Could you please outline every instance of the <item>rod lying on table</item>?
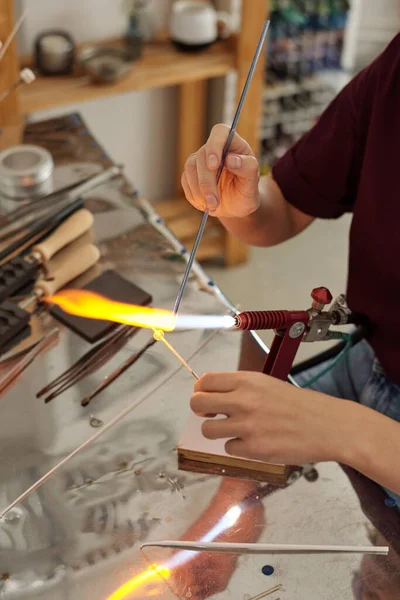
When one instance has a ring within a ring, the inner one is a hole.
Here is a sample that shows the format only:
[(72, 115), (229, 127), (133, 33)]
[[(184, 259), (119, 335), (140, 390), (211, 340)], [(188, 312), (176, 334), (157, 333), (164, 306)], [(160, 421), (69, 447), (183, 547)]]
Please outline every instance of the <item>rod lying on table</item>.
[(177, 541), (161, 541), (159, 542), (149, 542), (141, 545), (141, 549), (153, 547), (158, 547), (207, 552), (238, 554), (261, 554), (284, 553), (354, 553), (385, 555), (389, 553), (389, 546), (356, 546), (332, 545), (271, 544), (239, 543), (203, 542)]
[(69, 368), (63, 373), (39, 391), (36, 395), (38, 397), (46, 396), (44, 400), (46, 404), (57, 397), (90, 374), (95, 372), (107, 363), (109, 359), (122, 349), (136, 332), (134, 328), (127, 326), (120, 326), (117, 330), (110, 335), (104, 340), (92, 348), (81, 357)]

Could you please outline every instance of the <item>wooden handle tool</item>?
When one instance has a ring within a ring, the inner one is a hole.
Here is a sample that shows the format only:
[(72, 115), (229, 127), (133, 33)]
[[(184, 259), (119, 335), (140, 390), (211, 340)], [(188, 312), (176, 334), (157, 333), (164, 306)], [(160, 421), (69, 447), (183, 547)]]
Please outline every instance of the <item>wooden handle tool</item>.
[(32, 249), (33, 256), (42, 262), (46, 263), (60, 250), (82, 235), (92, 227), (94, 218), (91, 212), (86, 209), (80, 209), (61, 224), (52, 235), (48, 237), (42, 242), (36, 245)]
[(86, 246), (93, 244), (94, 240), (94, 236), (93, 229), (90, 229), (56, 254), (46, 264), (41, 266), (44, 268), (46, 274), (46, 278), (52, 277), (53, 272), (58, 271), (67, 262), (74, 259), (75, 253)]
[(71, 281), (92, 267), (100, 259), (100, 251), (95, 245), (88, 245), (86, 246), (77, 248), (68, 248), (61, 254), (65, 255), (57, 257), (56, 264), (56, 268), (54, 268), (54, 262), (51, 272), (51, 280), (40, 279), (36, 284), (35, 289), (36, 296), (48, 296), (52, 295)]

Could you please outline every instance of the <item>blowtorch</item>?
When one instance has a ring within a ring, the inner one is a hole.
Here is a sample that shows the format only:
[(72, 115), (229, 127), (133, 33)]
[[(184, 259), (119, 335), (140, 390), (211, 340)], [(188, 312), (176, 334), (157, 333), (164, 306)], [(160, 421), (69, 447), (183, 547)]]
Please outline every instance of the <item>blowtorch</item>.
[(265, 363), (263, 372), (282, 380), (286, 380), (291, 370), (294, 359), (301, 342), (311, 342), (337, 340), (343, 340), (346, 334), (339, 331), (330, 331), (331, 326), (345, 325), (352, 324), (363, 328), (365, 335), (368, 329), (367, 320), (361, 315), (351, 312), (347, 305), (345, 296), (341, 295), (334, 301), (328, 310), (323, 309), (332, 302), (332, 295), (326, 287), (318, 287), (311, 291), (312, 305), (310, 309), (298, 311), (281, 310), (263, 311), (244, 311), (235, 316), (235, 327), (243, 331), (275, 329), (275, 336)]

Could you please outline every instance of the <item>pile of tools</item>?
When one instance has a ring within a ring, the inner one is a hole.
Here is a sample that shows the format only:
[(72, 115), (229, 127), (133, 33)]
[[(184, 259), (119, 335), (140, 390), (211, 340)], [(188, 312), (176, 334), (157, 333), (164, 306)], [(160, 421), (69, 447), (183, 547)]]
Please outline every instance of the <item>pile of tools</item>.
[[(78, 185), (73, 186), (21, 206), (9, 214), (0, 217), (0, 394), (6, 390), (36, 358), (58, 341), (59, 332), (57, 328), (37, 339), (30, 338), (30, 325), (33, 317), (48, 308), (44, 300), (93, 267), (99, 259), (100, 251), (93, 243), (92, 229), (93, 215), (83, 207), (82, 195), (122, 172), (121, 168), (114, 166)], [(37, 397), (49, 402), (89, 375), (99, 370), (125, 346), (138, 329), (130, 326), (118, 326), (100, 321), (97, 329), (94, 320), (87, 325), (90, 335), (85, 329), (84, 318), (75, 328), (73, 321), (66, 319), (66, 315), (58, 314), (56, 307), (50, 307), (51, 314), (90, 343), (94, 344), (74, 364), (37, 392)], [(125, 301), (133, 299), (138, 304), (145, 305), (151, 303), (151, 296), (113, 271), (106, 271), (86, 286), (100, 293), (104, 287), (119, 295), (116, 300)], [(105, 377), (81, 402), (81, 406), (86, 406), (139, 359), (156, 342), (152, 337), (146, 344)], [(23, 347), (20, 351), (21, 339)]]
[(112, 167), (81, 184), (21, 206), (9, 214), (0, 217), (1, 232), (0, 239), (0, 391), (1, 394), (27, 367), (40, 354), (56, 341), (58, 334), (57, 329), (32, 343), (21, 352), (14, 350), (22, 338), (30, 336), (30, 324), (33, 316), (43, 308), (42, 300), (58, 291), (67, 284), (93, 267), (99, 259), (100, 251), (93, 243), (93, 215), (83, 207), (82, 195), (102, 183), (120, 173), (120, 168)]

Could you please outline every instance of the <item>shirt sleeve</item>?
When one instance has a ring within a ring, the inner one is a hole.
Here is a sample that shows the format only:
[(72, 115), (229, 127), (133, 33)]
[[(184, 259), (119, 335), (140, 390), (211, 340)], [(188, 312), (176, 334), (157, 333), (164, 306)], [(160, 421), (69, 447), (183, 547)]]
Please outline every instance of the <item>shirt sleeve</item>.
[(399, 57), (400, 48), (400, 35), (398, 35), (378, 58), (360, 73), (341, 91), (324, 112), (312, 129), (308, 132), (273, 166), (272, 173), (286, 200), (301, 211), (312, 216), (322, 218), (338, 218), (346, 212), (351, 212), (356, 197), (371, 113), (378, 90), (386, 73), (393, 67), (393, 56)]

